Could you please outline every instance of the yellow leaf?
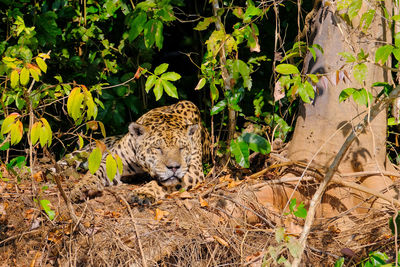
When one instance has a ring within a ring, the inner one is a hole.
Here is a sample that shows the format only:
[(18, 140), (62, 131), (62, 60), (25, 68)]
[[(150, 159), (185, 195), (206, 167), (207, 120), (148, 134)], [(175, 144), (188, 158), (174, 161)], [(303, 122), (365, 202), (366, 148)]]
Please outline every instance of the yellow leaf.
[(79, 142), (79, 149), (83, 149), (82, 148), (84, 144), (84, 141), (82, 137), (79, 135), (78, 134)]
[(116, 153), (114, 157), (116, 159), (118, 171), (119, 171), (120, 175), (122, 175), (123, 171), (123, 164), (121, 159)]
[(47, 131), (45, 127), (41, 127), (40, 130), (40, 138), (39, 136), (40, 144), (43, 148), (44, 147), (48, 141), (48, 135)]
[(4, 119), (4, 120), (2, 124), (1, 130), (1, 134), (5, 134), (9, 132), (11, 130), (11, 126), (13, 125), (16, 118), (20, 116), (18, 113), (13, 113), (9, 115)]
[(48, 122), (45, 118), (41, 118), (41, 120), (47, 133), (48, 144), (50, 147), (52, 140), (52, 131), (50, 126)]
[(50, 59), (50, 56), (48, 54), (44, 53), (40, 53), (38, 56), (44, 59)]
[(37, 64), (41, 70), (45, 73), (46, 73), (47, 69), (47, 65), (43, 59), (39, 57), (35, 57), (37, 58), (35, 59)]
[(101, 132), (104, 138), (106, 138), (106, 133), (105, 128), (103, 123), (99, 121), (100, 122), (98, 122), (100, 126)]
[(11, 73), (10, 79), (11, 81), (11, 87), (14, 88), (18, 85), (19, 79), (19, 75), (17, 70), (15, 68)]
[(20, 81), (21, 85), (26, 85), (29, 81), (29, 71), (28, 69), (24, 67), (21, 71), (20, 76)]
[(23, 128), (22, 122), (18, 120), (14, 123), (16, 124), (12, 124), (10, 133), (11, 135), (11, 145), (19, 143), (22, 138)]
[(42, 126), (42, 124), (41, 122), (37, 122), (33, 124), (31, 131), (31, 139), (32, 145), (35, 145), (39, 139), (40, 134), (40, 130)]
[(36, 68), (29, 68), (29, 71), (32, 76), (35, 80), (35, 81), (39, 81), (40, 70)]
[(114, 158), (109, 153), (106, 158), (106, 172), (108, 179), (112, 182), (115, 177), (117, 173), (117, 164)]

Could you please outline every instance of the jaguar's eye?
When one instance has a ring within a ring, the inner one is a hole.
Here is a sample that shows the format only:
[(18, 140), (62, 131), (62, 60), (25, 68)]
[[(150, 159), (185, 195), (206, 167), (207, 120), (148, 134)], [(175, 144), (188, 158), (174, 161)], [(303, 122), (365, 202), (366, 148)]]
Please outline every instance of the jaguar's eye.
[(160, 147), (156, 147), (152, 149), (154, 149), (155, 152), (156, 150), (156, 152), (161, 154), (162, 153), (162, 149)]

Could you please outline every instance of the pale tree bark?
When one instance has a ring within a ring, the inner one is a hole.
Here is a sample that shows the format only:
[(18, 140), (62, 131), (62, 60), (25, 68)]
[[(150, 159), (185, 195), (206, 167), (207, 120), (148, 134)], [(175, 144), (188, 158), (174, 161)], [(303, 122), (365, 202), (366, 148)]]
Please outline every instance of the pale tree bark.
[[(325, 53), (318, 51), (315, 62), (311, 55), (306, 55), (304, 73), (323, 74), (327, 77), (329, 81), (321, 79), (317, 86), (317, 92), (313, 104), (302, 104), (297, 121), (294, 134), (288, 149), (290, 160), (308, 163), (312, 160), (312, 165), (324, 169), (329, 166), (353, 127), (359, 123), (368, 112), (368, 108), (356, 104), (352, 99), (339, 103), (339, 93), (346, 88), (365, 88), (375, 96), (380, 88), (375, 89), (370, 86), (375, 82), (387, 82), (392, 83), (391, 75), (389, 71), (373, 63), (376, 49), (386, 43), (391, 43), (391, 32), (383, 15), (382, 9), (376, 1), (363, 6), (359, 14), (352, 22), (353, 26), (347, 25), (336, 13), (334, 5), (321, 6), (311, 23), (309, 39), (309, 45), (320, 44)], [(345, 155), (338, 168), (338, 172), (343, 173), (366, 171), (379, 171), (392, 170), (392, 167), (386, 156), (386, 127), (387, 123), (386, 110), (383, 110), (365, 131), (360, 134)], [(346, 51), (356, 56), (362, 49), (368, 54), (370, 62), (366, 64), (368, 68), (368, 73), (363, 85), (359, 83), (353, 77), (352, 65), (347, 63), (338, 53)], [(339, 199), (344, 206), (337, 205), (332, 208), (332, 201), (329, 209), (347, 209), (357, 204), (364, 197), (357, 193), (350, 192), (351, 196), (336, 187), (327, 191), (326, 196), (333, 195), (335, 200)], [(393, 183), (391, 179), (383, 175), (375, 175), (363, 179), (360, 184), (378, 190), (383, 190)], [(370, 8), (376, 10), (376, 15), (367, 32), (363, 33), (358, 27), (361, 15)], [(391, 10), (390, 1), (386, 1), (387, 10)], [(331, 202), (326, 197), (325, 202)], [(348, 77), (343, 73), (347, 73)]]

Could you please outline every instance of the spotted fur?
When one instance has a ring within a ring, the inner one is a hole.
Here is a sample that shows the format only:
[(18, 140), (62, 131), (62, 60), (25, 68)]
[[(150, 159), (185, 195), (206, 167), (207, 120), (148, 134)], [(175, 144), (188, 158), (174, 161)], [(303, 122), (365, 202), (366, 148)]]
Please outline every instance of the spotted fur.
[(111, 183), (106, 174), (105, 154), (99, 169), (94, 175), (88, 174), (75, 186), (71, 193), (71, 198), (75, 201), (83, 199), (106, 186), (121, 183), (121, 177), (147, 173), (153, 178), (150, 182), (135, 190), (130, 198), (135, 202), (151, 202), (161, 198), (166, 194), (183, 188), (188, 190), (204, 179), (202, 167), (202, 156), (208, 154), (208, 149), (203, 149), (202, 143), (207, 144), (208, 135), (201, 125), (199, 109), (191, 102), (187, 101), (181, 101), (173, 105), (161, 107), (151, 110), (129, 125), (129, 132), (119, 140), (111, 142), (112, 146), (108, 148), (111, 154), (117, 154), (123, 161), (123, 174), (118, 174)]

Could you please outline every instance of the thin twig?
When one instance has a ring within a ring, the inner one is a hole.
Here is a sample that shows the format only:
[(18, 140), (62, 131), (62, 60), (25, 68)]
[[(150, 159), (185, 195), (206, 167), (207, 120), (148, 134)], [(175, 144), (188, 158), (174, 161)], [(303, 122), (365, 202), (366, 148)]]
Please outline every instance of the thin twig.
[(356, 138), (366, 127), (370, 122), (374, 120), (377, 115), (389, 105), (394, 98), (398, 97), (400, 90), (400, 85), (398, 85), (390, 94), (388, 98), (378, 102), (371, 108), (371, 112), (364, 117), (363, 121), (358, 124), (346, 139), (333, 161), (329, 167), (327, 172), (323, 180), (311, 200), (308, 212), (302, 232), (299, 241), (301, 245), (299, 257), (294, 259), (292, 266), (295, 267), (299, 266), (306, 245), (306, 241), (311, 229), (313, 223), (317, 205), (320, 203), (321, 198), (338, 167), (345, 154), (350, 147), (353, 142)]
[[(141, 242), (139, 233), (137, 228), (137, 224), (136, 223), (135, 218), (129, 204), (123, 196), (119, 195), (118, 196), (125, 205), (126, 206), (131, 217), (132, 222), (134, 227), (137, 239), (138, 244), (142, 259), (142, 265), (143, 267), (147, 267), (147, 264), (145, 256), (143, 250)], [(115, 195), (117, 196), (116, 193)]]
[(75, 212), (70, 200), (66, 195), (64, 189), (62, 188), (60, 176), (62, 171), (60, 167), (51, 154), (46, 150), (44, 151), (48, 153), (48, 157), (52, 160), (53, 165), (55, 166), (56, 172), (55, 174), (54, 172), (54, 178), (56, 182), (57, 187), (66, 205), (71, 218), (75, 225), (74, 229), (77, 226), (82, 234), (86, 234), (86, 228), (80, 223), (80, 219), (76, 216)]

